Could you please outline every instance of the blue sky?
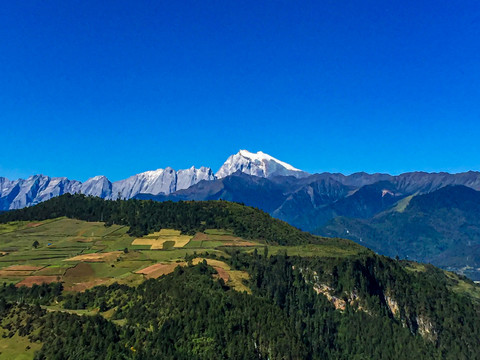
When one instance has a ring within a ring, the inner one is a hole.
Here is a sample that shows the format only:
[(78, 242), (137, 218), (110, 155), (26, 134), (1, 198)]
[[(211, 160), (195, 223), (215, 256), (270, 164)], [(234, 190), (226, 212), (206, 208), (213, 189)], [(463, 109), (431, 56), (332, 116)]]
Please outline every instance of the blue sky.
[(100, 173), (115, 181), (143, 171), (170, 166), (177, 169), (205, 165), (217, 170), (228, 156), (240, 149), (261, 150), (308, 172), (334, 171), (349, 173), (357, 171), (398, 173), (415, 170), (455, 172), (480, 169), (480, 5), (477, 1), (177, 1), (83, 1), (13, 1), (3, 3), (0, 12), (0, 140), (3, 150), (0, 159), (0, 175), (13, 179), (39, 173), (82, 180)]

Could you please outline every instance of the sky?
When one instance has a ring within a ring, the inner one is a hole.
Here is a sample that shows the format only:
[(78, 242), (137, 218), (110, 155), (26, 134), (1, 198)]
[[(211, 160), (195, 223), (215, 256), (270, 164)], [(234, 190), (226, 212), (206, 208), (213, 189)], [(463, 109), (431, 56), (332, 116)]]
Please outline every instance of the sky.
[(341, 1), (120, 1), (4, 1), (0, 10), (0, 143), (3, 149), (0, 159), (0, 175), (12, 179), (38, 174), (66, 177), (83, 181), (95, 175), (106, 175), (112, 182), (145, 171), (169, 166), (176, 169), (209, 165), (215, 172), (229, 156), (243, 149), (255, 152), (260, 150), (311, 173), (328, 171), (349, 174), (357, 171), (399, 173), (410, 171), (455, 171), (480, 170), (480, 4), (478, 0), (466, 1)]

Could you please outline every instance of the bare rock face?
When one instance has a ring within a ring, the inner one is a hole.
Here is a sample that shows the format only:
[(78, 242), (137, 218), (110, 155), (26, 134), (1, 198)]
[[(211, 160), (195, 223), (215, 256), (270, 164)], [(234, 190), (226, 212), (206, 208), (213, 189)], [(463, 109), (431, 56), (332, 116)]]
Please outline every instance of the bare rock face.
[(112, 194), (112, 183), (104, 176), (96, 176), (89, 179), (80, 186), (80, 193), (84, 194), (96, 196), (104, 198), (110, 197)]
[(385, 295), (385, 299), (386, 303), (390, 310), (392, 314), (396, 317), (398, 317), (400, 314), (400, 309), (397, 301), (390, 295)]
[(418, 326), (418, 332), (423, 338), (428, 340), (432, 342), (433, 342), (437, 341), (438, 333), (432, 321), (426, 317), (422, 315), (418, 315), (416, 318), (416, 322)]
[(130, 177), (124, 180), (121, 180), (113, 183), (113, 192), (112, 197), (116, 199), (119, 195), (123, 199), (128, 199), (139, 193), (158, 194), (168, 194), (175, 191), (176, 183), (176, 172), (172, 168), (168, 167), (167, 168), (144, 172)]
[(56, 177), (52, 178), (44, 175), (35, 175), (25, 179), (20, 179), (13, 181), (4, 178), (0, 178), (0, 210), (18, 209), (27, 206), (34, 205), (38, 203), (63, 194), (68, 192), (72, 193), (77, 192), (80, 188), (81, 183), (75, 180), (70, 180), (64, 177)]
[(113, 183), (112, 194), (109, 198), (116, 198), (120, 195), (123, 198), (129, 199), (140, 193), (156, 195), (162, 194), (167, 195), (178, 190), (185, 189), (203, 180), (215, 180), (213, 172), (210, 168), (202, 167), (199, 170), (194, 167), (184, 170), (176, 171), (168, 166), (167, 168), (153, 171), (149, 171), (135, 175), (127, 179), (118, 181)]
[(195, 184), (203, 180), (208, 181), (215, 180), (215, 176), (213, 173), (212, 169), (206, 167), (202, 167), (198, 169), (192, 166), (191, 168), (183, 170), (179, 170), (177, 173), (176, 191), (186, 189)]

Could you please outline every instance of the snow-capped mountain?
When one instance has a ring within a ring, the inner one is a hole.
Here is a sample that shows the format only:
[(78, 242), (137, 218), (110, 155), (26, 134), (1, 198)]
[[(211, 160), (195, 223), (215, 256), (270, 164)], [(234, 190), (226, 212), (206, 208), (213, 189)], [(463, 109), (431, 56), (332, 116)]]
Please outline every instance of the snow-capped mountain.
[(36, 204), (62, 194), (78, 192), (81, 186), (81, 182), (74, 180), (70, 180), (64, 177), (56, 177), (52, 178), (44, 175), (35, 175), (25, 179), (20, 179), (13, 181), (4, 178), (0, 178), (0, 210), (16, 209)]
[(171, 168), (144, 172), (116, 182), (111, 182), (104, 176), (94, 176), (83, 183), (63, 177), (52, 178), (44, 175), (35, 175), (28, 178), (11, 181), (0, 176), (0, 210), (16, 209), (33, 205), (65, 193), (79, 193), (96, 196), (108, 199), (115, 199), (119, 197), (129, 199), (140, 193), (157, 195), (162, 194), (167, 195), (178, 190), (185, 189), (203, 180), (215, 180), (215, 175), (210, 168), (202, 167), (198, 169), (194, 167), (188, 169), (176, 171)]
[(230, 175), (238, 171), (251, 175), (268, 178), (276, 176), (293, 176), (298, 178), (308, 176), (309, 174), (271, 156), (260, 151), (256, 153), (252, 153), (246, 150), (240, 150), (237, 154), (231, 155), (216, 174), (216, 178), (222, 178)]
[(203, 180), (211, 181), (209, 180), (215, 180), (215, 176), (211, 168), (206, 167), (202, 167), (198, 169), (192, 166), (191, 168), (183, 170), (179, 170), (177, 173), (176, 191), (186, 189), (195, 184)]
[(127, 179), (114, 182), (111, 196), (107, 196), (107, 198), (117, 198), (119, 194), (123, 198), (131, 198), (140, 193), (157, 194), (169, 194), (178, 190), (185, 189), (202, 180), (214, 180), (215, 176), (210, 168), (202, 167), (198, 169), (192, 167), (188, 169), (176, 171), (168, 166), (167, 168), (153, 171), (149, 171), (132, 176)]
[(82, 184), (79, 192), (83, 194), (91, 195), (100, 197), (104, 198), (111, 197), (112, 193), (112, 183), (104, 176), (96, 176), (89, 179)]
[(105, 176), (94, 176), (83, 183), (63, 177), (50, 177), (42, 175), (35, 175), (28, 178), (11, 181), (0, 176), (0, 210), (16, 209), (35, 204), (66, 193), (80, 193), (110, 199), (124, 198), (129, 199), (139, 194), (168, 195), (179, 190), (184, 190), (203, 180), (210, 181), (225, 177), (238, 171), (251, 175), (267, 178), (278, 176), (293, 176), (297, 178), (308, 176), (308, 174), (263, 152), (252, 153), (246, 150), (241, 150), (236, 154), (230, 156), (215, 175), (211, 168), (206, 167), (196, 168), (192, 166), (191, 168), (177, 171), (169, 167), (141, 173), (120, 181), (112, 182)]

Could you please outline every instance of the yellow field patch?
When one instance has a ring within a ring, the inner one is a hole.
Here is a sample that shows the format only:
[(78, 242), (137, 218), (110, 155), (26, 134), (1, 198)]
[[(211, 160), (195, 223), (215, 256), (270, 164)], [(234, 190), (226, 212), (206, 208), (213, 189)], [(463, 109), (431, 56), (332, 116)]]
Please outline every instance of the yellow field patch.
[(187, 235), (178, 235), (175, 239), (175, 243), (174, 247), (178, 248), (183, 247), (190, 241), (192, 237)]
[(182, 233), (178, 230), (170, 229), (162, 229), (161, 231), (150, 234), (144, 237), (135, 239), (132, 243), (132, 245), (150, 245), (150, 249), (155, 250), (159, 250), (164, 249), (164, 244), (167, 242), (174, 242), (173, 248), (181, 248), (185, 246), (193, 237), (186, 235), (179, 235)]
[(243, 280), (247, 280), (249, 277), (248, 273), (244, 271), (232, 270), (228, 264), (222, 261), (212, 259), (196, 258), (191, 262), (195, 265), (206, 260), (207, 264), (215, 268), (218, 272), (218, 276), (224, 280), (226, 284), (232, 287), (237, 291), (251, 293), (251, 291), (248, 287), (244, 285)]
[(134, 240), (133, 239), (132, 245), (153, 245), (154, 242), (155, 244), (156, 239), (142, 238), (138, 238)]
[(112, 251), (114, 252), (98, 253), (92, 253), (88, 254), (78, 255), (74, 257), (63, 260), (64, 261), (75, 261), (96, 262), (102, 262), (115, 260), (123, 253), (120, 251)]
[(150, 249), (155, 250), (162, 250), (164, 247), (164, 243), (168, 241), (173, 241), (175, 240), (167, 239), (157, 239), (152, 242), (151, 247)]
[(213, 259), (196, 258), (192, 260), (192, 262), (195, 266), (204, 260), (206, 260), (207, 264), (213, 267), (217, 267), (221, 268), (225, 270), (230, 270), (230, 266), (227, 264), (225, 262)]
[(244, 280), (248, 280), (249, 276), (247, 272), (243, 271), (233, 270), (228, 271), (230, 277), (229, 282), (228, 284), (231, 285), (236, 290), (240, 292), (246, 291), (247, 293), (251, 294), (251, 290), (243, 283)]

